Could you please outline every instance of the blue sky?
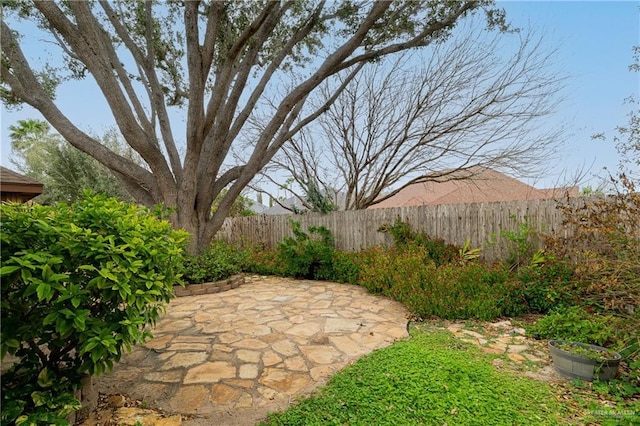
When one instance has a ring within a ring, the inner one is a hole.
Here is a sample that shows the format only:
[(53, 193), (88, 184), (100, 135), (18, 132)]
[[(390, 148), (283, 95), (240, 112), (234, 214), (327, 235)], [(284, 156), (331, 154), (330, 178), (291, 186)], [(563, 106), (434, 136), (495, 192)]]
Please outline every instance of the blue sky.
[[(558, 46), (560, 56), (557, 65), (559, 73), (565, 73), (569, 76), (565, 93), (566, 100), (554, 119), (568, 127), (568, 134), (562, 163), (569, 175), (584, 167), (590, 169), (587, 177), (602, 173), (602, 168), (616, 169), (618, 162), (618, 156), (612, 141), (591, 140), (591, 135), (603, 132), (612, 137), (614, 128), (625, 123), (630, 107), (623, 102), (628, 96), (640, 96), (640, 74), (629, 71), (628, 67), (632, 61), (632, 46), (640, 44), (640, 2), (601, 1), (597, 2), (571, 1), (553, 2), (512, 1), (499, 3), (506, 9), (508, 17), (517, 25), (530, 25), (544, 32), (548, 43)], [(598, 179), (592, 179), (585, 184), (597, 185)]]
[[(563, 124), (567, 129), (566, 143), (562, 149), (561, 168), (535, 182), (536, 186), (550, 186), (581, 169), (590, 168), (587, 178), (602, 173), (603, 166), (615, 170), (618, 160), (613, 142), (593, 141), (590, 136), (601, 131), (612, 136), (614, 127), (625, 123), (627, 112), (631, 109), (622, 102), (627, 96), (640, 96), (640, 74), (629, 72), (628, 67), (632, 60), (632, 45), (640, 45), (640, 2), (601, 1), (597, 2), (573, 1), (511, 1), (498, 3), (507, 10), (507, 16), (514, 26), (535, 28), (544, 34), (548, 45), (559, 49), (557, 72), (568, 76), (564, 95), (566, 99), (555, 116), (549, 119), (549, 126)], [(63, 110), (77, 123), (82, 123), (82, 128), (98, 134), (103, 133), (114, 122), (105, 103), (96, 93), (75, 84), (59, 90), (57, 98)], [(8, 127), (20, 119), (40, 118), (39, 113), (27, 107), (17, 111), (7, 111), (3, 106), (0, 112), (0, 164), (11, 167), (9, 160), (10, 147)], [(597, 180), (591, 178), (582, 183), (597, 186)]]

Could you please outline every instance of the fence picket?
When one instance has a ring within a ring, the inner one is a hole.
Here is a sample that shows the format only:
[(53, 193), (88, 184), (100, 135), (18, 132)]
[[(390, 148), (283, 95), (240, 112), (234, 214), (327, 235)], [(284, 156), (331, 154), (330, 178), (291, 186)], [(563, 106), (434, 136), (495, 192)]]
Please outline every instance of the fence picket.
[(576, 206), (585, 202), (580, 197), (560, 201), (551, 199), (470, 204), (433, 205), (352, 211), (334, 212), (326, 214), (315, 213), (300, 215), (286, 215), (228, 218), (215, 237), (233, 243), (243, 243), (260, 244), (271, 250), (287, 236), (292, 236), (289, 220), (300, 221), (303, 231), (312, 226), (326, 226), (332, 233), (335, 238), (337, 250), (354, 251), (380, 244), (390, 244), (392, 239), (377, 230), (382, 224), (395, 222), (397, 216), (410, 223), (413, 229), (425, 231), (430, 236), (444, 239), (448, 242), (461, 245), (470, 237), (471, 247), (483, 247), (483, 257), (489, 261), (503, 259), (507, 253), (507, 247), (498, 240), (498, 245), (487, 244), (494, 236), (499, 237), (502, 231), (515, 231), (527, 216), (531, 228), (548, 234), (567, 233), (562, 224), (562, 214), (558, 208), (560, 204)]

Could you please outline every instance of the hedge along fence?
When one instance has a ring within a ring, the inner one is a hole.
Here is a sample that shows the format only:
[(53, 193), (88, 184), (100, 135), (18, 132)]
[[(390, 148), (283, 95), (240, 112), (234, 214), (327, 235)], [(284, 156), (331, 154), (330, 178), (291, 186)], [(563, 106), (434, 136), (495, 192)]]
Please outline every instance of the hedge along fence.
[[(505, 241), (499, 237), (507, 231), (515, 232), (526, 221), (530, 229), (552, 235), (566, 236), (569, 231), (563, 228), (563, 215), (558, 206), (566, 205), (581, 206), (588, 200), (584, 198), (571, 198), (562, 200), (547, 199), (520, 201), (466, 204), (430, 205), (367, 210), (334, 212), (326, 214), (282, 215), (227, 218), (217, 237), (231, 243), (242, 243), (261, 244), (266, 248), (273, 249), (283, 239), (292, 235), (290, 221), (300, 221), (303, 230), (311, 226), (325, 226), (331, 231), (335, 239), (337, 249), (345, 251), (354, 251), (381, 244), (390, 245), (392, 241), (390, 236), (377, 230), (382, 224), (395, 222), (398, 217), (407, 222), (416, 230), (424, 230), (430, 237), (441, 238), (450, 243), (462, 246), (469, 237), (472, 247), (483, 247), (482, 257), (489, 262), (506, 258), (509, 248)], [(489, 244), (498, 237), (496, 244)], [(537, 241), (539, 247), (543, 242)]]

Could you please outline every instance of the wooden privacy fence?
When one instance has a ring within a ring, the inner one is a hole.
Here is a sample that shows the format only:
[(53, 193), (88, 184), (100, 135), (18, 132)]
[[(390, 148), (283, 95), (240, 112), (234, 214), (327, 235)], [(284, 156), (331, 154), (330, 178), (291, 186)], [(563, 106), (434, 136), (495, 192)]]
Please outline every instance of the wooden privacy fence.
[[(311, 226), (326, 226), (335, 238), (337, 250), (354, 251), (380, 244), (392, 244), (391, 236), (378, 231), (381, 225), (395, 222), (398, 217), (407, 222), (416, 230), (422, 230), (432, 237), (442, 238), (450, 243), (462, 246), (469, 237), (472, 247), (483, 247), (482, 255), (488, 262), (506, 258), (509, 249), (504, 239), (499, 236), (506, 231), (516, 231), (526, 220), (531, 229), (548, 234), (557, 234), (562, 231), (562, 213), (558, 207), (562, 205), (583, 205), (585, 201), (582, 197), (559, 201), (551, 199), (467, 204), (431, 205), (352, 211), (333, 212), (326, 214), (282, 215), (227, 218), (216, 238), (233, 243), (248, 243), (261, 244), (266, 248), (272, 249), (286, 237), (292, 236), (290, 221), (299, 221), (305, 231)], [(497, 244), (489, 244), (493, 240), (497, 240)]]

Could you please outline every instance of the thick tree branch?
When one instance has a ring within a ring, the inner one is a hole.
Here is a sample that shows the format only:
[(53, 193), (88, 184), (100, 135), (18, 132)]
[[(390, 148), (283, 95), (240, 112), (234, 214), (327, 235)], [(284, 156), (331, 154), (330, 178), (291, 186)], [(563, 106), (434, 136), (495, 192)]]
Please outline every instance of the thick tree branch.
[(108, 2), (101, 0), (100, 4), (117, 34), (131, 53), (140, 72), (152, 109), (152, 117), (149, 121), (141, 107), (137, 110), (147, 134), (155, 139), (155, 131), (152, 123), (154, 114), (157, 114), (161, 134), (170, 162), (173, 174), (178, 182), (181, 178), (182, 172), (180, 159), (171, 129), (165, 102), (154, 66), (154, 51), (152, 29), (152, 11), (150, 2), (145, 3), (145, 8), (147, 15), (145, 34), (147, 54), (143, 53), (140, 47), (135, 43), (111, 6)]
[[(362, 2), (356, 10), (350, 2), (298, 2), (293, 0), (256, 2), (202, 1), (159, 3), (150, 1), (121, 4), (100, 0), (93, 2), (64, 2), (36, 1), (33, 11), (43, 33), (51, 30), (60, 48), (57, 53), (80, 63), (89, 72), (106, 101), (124, 139), (146, 162), (150, 171), (114, 153), (79, 130), (58, 110), (26, 60), (3, 46), (3, 86), (12, 89), (5, 94), (35, 106), (54, 127), (75, 146), (110, 168), (141, 203), (162, 202), (175, 209), (171, 221), (193, 234), (192, 252), (204, 248), (220, 225), (238, 195), (287, 142), (340, 106), (346, 116), (357, 114), (357, 108), (340, 105), (339, 100), (352, 81), (371, 63), (394, 53), (448, 39), (454, 25), (472, 9), (488, 6), (491, 0), (479, 2)], [(434, 87), (424, 86), (446, 106), (433, 108), (427, 97), (416, 103), (420, 111), (402, 116), (397, 106), (376, 109), (360, 118), (371, 124), (390, 116), (387, 128), (364, 133), (356, 123), (338, 121), (333, 134), (351, 138), (363, 146), (336, 146), (334, 151), (317, 150), (317, 155), (333, 155), (334, 168), (357, 180), (344, 185), (359, 205), (372, 198), (367, 188), (377, 190), (396, 181), (404, 169), (420, 175), (418, 169), (398, 166), (388, 159), (392, 155), (410, 163), (425, 153), (437, 158), (445, 147), (462, 163), (468, 151), (488, 158), (490, 151), (476, 150), (452, 137), (442, 137), (439, 149), (427, 149), (431, 135), (447, 135), (447, 124), (455, 123), (463, 141), (473, 137), (496, 137), (513, 122), (524, 116), (526, 111), (517, 111), (509, 118), (494, 105), (517, 108), (523, 98), (498, 88), (493, 93), (496, 103), (482, 106), (487, 97), (447, 98)], [(327, 185), (323, 161), (313, 161), (296, 170), (296, 178), (306, 185)], [(448, 110), (454, 105), (467, 105), (467, 110), (477, 112), (470, 117), (452, 117)], [(331, 93), (317, 103), (312, 101), (325, 82), (335, 82)], [(502, 117), (491, 131), (474, 131), (473, 123), (483, 123)], [(226, 189), (217, 211), (211, 216), (212, 199)], [(409, 123), (423, 120), (428, 134), (408, 127)], [(340, 154), (356, 164), (353, 170), (336, 161)], [(409, 153), (392, 145), (401, 139), (407, 139), (406, 148), (417, 152)], [(505, 74), (505, 82), (523, 77), (515, 68), (511, 75)], [(172, 128), (183, 119), (184, 131), (179, 137)], [(524, 88), (519, 92), (523, 97), (535, 97), (535, 92)], [(439, 86), (456, 89), (446, 79), (442, 79)], [(258, 130), (254, 125), (257, 115), (263, 116)], [(375, 175), (381, 171), (388, 174), (377, 181)], [(512, 144), (511, 153), (519, 152), (517, 144)], [(247, 157), (240, 163), (232, 163), (240, 156)]]
[(170, 188), (175, 185), (171, 174), (159, 148), (156, 144), (150, 142), (146, 134), (137, 121), (128, 103), (112, 70), (115, 65), (112, 60), (117, 59), (111, 39), (92, 14), (88, 3), (80, 2), (73, 2), (69, 4), (71, 10), (74, 14), (77, 26), (77, 32), (67, 34), (66, 21), (61, 19), (61, 12), (53, 2), (38, 2), (34, 4), (54, 28), (58, 29), (57, 24), (66, 31), (59, 31), (66, 42), (77, 54), (94, 77), (112, 111), (120, 129), (127, 142), (142, 156), (149, 165), (156, 176), (160, 187), (164, 188), (166, 192), (156, 201), (172, 203)]
[(130, 160), (119, 155), (108, 149), (73, 125), (62, 112), (58, 109), (37, 80), (26, 60), (12, 32), (6, 24), (2, 21), (2, 51), (12, 66), (9, 69), (3, 60), (3, 78), (17, 95), (28, 104), (39, 110), (51, 125), (68, 141), (78, 149), (95, 158), (107, 167), (124, 175), (130, 176), (149, 191), (155, 198), (160, 196), (159, 189), (150, 173)]

